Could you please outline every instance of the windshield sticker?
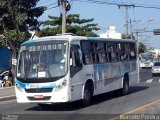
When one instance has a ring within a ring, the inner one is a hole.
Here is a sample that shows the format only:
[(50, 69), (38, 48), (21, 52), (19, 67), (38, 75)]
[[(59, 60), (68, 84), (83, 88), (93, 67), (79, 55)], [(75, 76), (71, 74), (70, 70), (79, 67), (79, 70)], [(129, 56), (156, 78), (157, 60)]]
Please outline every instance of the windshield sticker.
[(46, 73), (44, 72), (38, 72), (38, 77), (45, 77), (46, 75)]

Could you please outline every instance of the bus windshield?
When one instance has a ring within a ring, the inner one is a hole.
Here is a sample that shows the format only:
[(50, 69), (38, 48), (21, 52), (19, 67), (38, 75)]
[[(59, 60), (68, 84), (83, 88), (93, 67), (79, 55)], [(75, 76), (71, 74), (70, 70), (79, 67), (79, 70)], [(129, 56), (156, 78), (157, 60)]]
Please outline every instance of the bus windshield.
[(18, 63), (17, 76), (19, 78), (26, 78), (24, 79), (31, 78), (50, 78), (64, 76), (67, 72), (67, 51), (67, 42), (65, 41), (46, 41), (44, 42), (37, 42), (24, 45), (20, 48), (19, 59)]

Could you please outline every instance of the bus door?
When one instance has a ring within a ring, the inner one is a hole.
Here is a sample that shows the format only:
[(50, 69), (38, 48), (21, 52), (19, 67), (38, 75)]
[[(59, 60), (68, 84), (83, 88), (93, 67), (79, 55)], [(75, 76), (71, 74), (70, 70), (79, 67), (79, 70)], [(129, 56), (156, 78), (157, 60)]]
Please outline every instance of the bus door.
[(83, 66), (82, 65), (82, 54), (79, 46), (77, 45), (73, 45), (71, 46), (70, 55), (70, 70), (71, 86), (71, 95), (72, 101), (76, 100), (81, 99), (82, 95), (83, 81), (82, 82), (83, 78), (82, 80), (83, 76), (82, 71), (81, 71)]

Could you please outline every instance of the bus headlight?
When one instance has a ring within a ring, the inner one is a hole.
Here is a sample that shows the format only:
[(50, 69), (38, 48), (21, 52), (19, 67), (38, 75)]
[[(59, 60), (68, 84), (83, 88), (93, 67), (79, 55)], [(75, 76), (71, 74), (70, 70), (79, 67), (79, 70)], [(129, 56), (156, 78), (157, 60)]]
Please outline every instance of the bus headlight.
[(65, 79), (62, 83), (62, 86), (66, 86), (67, 84)]
[(67, 82), (68, 81), (64, 80), (59, 84), (58, 84), (55, 90), (56, 91), (63, 89), (67, 84)]
[(16, 83), (16, 85), (15, 85), (18, 90), (22, 92), (23, 90), (21, 86)]

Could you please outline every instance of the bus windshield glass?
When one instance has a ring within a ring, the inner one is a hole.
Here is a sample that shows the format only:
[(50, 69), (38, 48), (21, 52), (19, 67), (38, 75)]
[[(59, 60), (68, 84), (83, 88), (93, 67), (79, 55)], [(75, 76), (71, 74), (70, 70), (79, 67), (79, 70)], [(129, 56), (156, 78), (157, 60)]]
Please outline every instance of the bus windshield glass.
[(20, 47), (19, 58), (18, 64), (17, 75), (18, 78), (26, 78), (24, 79), (31, 78), (48, 78), (59, 77), (64, 76), (67, 72), (67, 52), (67, 47), (68, 43), (65, 41), (40, 41), (42, 42), (37, 42), (26, 44)]

